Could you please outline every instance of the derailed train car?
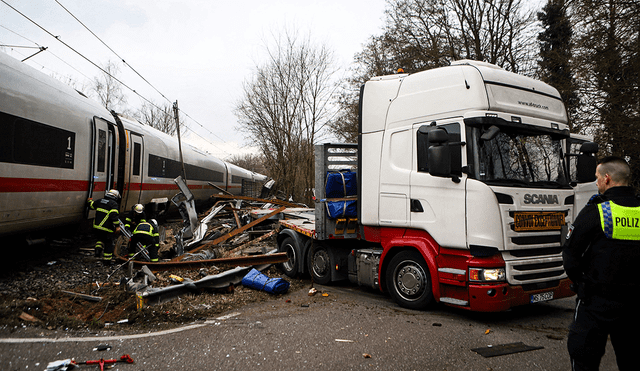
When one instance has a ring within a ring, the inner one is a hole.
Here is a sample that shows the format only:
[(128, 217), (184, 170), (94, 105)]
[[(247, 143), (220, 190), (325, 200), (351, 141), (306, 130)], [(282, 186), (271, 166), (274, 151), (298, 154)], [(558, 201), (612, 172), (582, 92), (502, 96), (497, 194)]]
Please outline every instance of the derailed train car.
[[(179, 191), (173, 180), (184, 173), (177, 139), (132, 119), (110, 112), (96, 102), (64, 84), (25, 65), (5, 54), (0, 52), (0, 194), (0, 235), (16, 234), (77, 223), (89, 217), (86, 202), (87, 198), (101, 198), (108, 189), (117, 189), (122, 196), (121, 212), (128, 210), (136, 203), (144, 204), (151, 212), (160, 212), (170, 207), (170, 199)], [(223, 161), (188, 144), (183, 144), (182, 149), (187, 183), (198, 203), (207, 201), (219, 188), (237, 195), (264, 182), (266, 177)]]

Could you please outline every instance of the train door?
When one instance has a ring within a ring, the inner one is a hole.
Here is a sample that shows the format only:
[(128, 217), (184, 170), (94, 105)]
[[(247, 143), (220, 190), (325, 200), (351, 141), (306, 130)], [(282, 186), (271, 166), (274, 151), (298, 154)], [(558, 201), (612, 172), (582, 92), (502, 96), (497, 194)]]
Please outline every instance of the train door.
[(141, 135), (134, 133), (130, 133), (129, 152), (130, 156), (129, 159), (129, 166), (128, 183), (125, 189), (127, 190), (124, 196), (126, 200), (124, 210), (128, 210), (135, 204), (140, 202), (140, 197), (142, 190), (143, 181), (144, 151), (144, 143), (143, 138)]
[(114, 187), (115, 175), (114, 171), (115, 167), (116, 133), (115, 126), (111, 123), (101, 118), (95, 117), (93, 128), (93, 141), (92, 145), (93, 155), (93, 160), (91, 170), (89, 196), (95, 198), (101, 198), (107, 190)]

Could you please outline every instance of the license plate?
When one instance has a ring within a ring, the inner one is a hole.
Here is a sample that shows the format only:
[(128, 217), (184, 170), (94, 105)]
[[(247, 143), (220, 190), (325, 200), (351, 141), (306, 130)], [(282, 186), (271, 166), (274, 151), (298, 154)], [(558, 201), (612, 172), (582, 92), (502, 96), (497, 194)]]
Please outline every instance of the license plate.
[(515, 232), (526, 231), (560, 230), (565, 225), (564, 212), (514, 212), (514, 228)]
[(546, 301), (554, 299), (553, 298), (553, 293), (554, 292), (550, 291), (549, 292), (545, 292), (536, 294), (532, 294), (530, 298), (530, 303), (534, 303)]

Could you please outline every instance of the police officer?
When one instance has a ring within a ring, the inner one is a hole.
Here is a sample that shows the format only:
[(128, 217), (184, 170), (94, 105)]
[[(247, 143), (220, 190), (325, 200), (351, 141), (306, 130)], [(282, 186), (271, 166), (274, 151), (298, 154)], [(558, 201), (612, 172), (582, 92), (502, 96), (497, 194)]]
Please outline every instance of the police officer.
[(117, 190), (111, 189), (105, 195), (105, 197), (97, 201), (93, 201), (90, 197), (88, 200), (88, 206), (92, 209), (97, 211), (93, 223), (93, 230), (97, 238), (95, 248), (97, 257), (102, 250), (102, 262), (106, 265), (111, 265), (114, 248), (114, 242), (116, 234), (119, 230), (119, 205), (120, 195)]
[(159, 235), (157, 222), (153, 219), (148, 222), (144, 221), (138, 224), (134, 231), (129, 245), (128, 252), (129, 257), (133, 257), (136, 251), (137, 244), (139, 243), (148, 250), (149, 256), (151, 262), (158, 262)]
[(130, 211), (125, 219), (125, 228), (130, 231), (134, 230), (140, 222), (146, 221), (146, 215), (144, 207), (142, 204), (135, 204)]
[(612, 156), (602, 159), (596, 169), (596, 183), (600, 194), (593, 196), (577, 217), (569, 229), (563, 249), (564, 268), (578, 293), (574, 318), (568, 337), (568, 348), (573, 370), (598, 370), (601, 358), (604, 354), (608, 336), (610, 336), (620, 370), (638, 370), (638, 362), (635, 353), (640, 347), (640, 317), (638, 310), (640, 291), (640, 278), (637, 273), (640, 262), (640, 203), (630, 185), (630, 167), (624, 159)]

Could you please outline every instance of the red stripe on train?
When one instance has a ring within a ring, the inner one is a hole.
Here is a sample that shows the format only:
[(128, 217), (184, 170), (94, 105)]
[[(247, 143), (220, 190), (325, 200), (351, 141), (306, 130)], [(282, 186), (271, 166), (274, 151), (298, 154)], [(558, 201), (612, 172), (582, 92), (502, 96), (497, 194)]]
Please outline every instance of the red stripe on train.
[[(82, 180), (71, 180), (49, 179), (17, 178), (12, 178), (0, 177), (0, 193), (27, 192), (78, 192), (87, 191), (90, 182)], [(102, 184), (102, 188), (104, 191), (104, 181)], [(99, 184), (95, 185), (99, 188)]]

